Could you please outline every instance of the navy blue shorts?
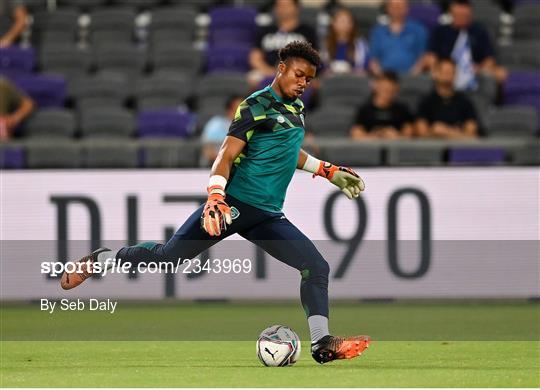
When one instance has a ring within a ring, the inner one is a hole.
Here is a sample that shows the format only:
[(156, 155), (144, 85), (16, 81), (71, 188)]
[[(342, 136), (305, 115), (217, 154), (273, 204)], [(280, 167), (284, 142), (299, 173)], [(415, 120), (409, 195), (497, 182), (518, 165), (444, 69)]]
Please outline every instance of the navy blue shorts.
[(165, 244), (153, 243), (146, 243), (123, 248), (117, 253), (117, 258), (136, 264), (140, 261), (148, 262), (175, 261), (179, 259), (192, 259), (221, 240), (236, 233), (260, 247), (266, 252), (280, 261), (298, 270), (302, 274), (301, 291), (302, 302), (308, 316), (317, 314), (328, 316), (328, 295), (327, 291), (329, 268), (328, 264), (311, 241), (280, 212), (276, 213), (265, 211), (249, 205), (229, 195), (226, 199), (227, 203), (231, 208), (233, 219), (232, 224), (217, 238), (209, 235), (201, 226), (201, 216), (203, 212), (204, 204), (197, 209)]

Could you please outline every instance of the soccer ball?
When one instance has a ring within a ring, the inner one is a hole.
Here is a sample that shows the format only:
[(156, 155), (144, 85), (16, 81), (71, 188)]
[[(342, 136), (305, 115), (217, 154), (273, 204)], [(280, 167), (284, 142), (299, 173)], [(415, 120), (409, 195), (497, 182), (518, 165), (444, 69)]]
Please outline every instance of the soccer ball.
[(256, 345), (257, 355), (260, 361), (266, 366), (286, 366), (294, 364), (299, 358), (301, 350), (301, 346), (299, 337), (293, 330), (286, 326), (280, 325), (274, 325), (265, 329), (260, 335)]

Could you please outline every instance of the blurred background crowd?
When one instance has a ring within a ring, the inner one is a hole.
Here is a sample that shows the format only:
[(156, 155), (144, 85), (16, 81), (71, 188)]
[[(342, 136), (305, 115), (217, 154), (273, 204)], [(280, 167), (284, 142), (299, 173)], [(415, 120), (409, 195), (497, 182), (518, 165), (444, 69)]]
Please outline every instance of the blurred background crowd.
[(292, 40), (309, 40), (320, 52), (324, 62), (319, 75), (302, 97), (307, 109), (305, 146), (310, 152), (338, 163), (361, 166), (398, 165), (538, 165), (540, 161), (540, 42), (540, 0), (275, 0), (185, 0), (1, 0), (0, 13), (0, 168), (110, 168), (210, 166), (239, 103), (251, 92), (267, 85), (273, 80), (278, 50)]

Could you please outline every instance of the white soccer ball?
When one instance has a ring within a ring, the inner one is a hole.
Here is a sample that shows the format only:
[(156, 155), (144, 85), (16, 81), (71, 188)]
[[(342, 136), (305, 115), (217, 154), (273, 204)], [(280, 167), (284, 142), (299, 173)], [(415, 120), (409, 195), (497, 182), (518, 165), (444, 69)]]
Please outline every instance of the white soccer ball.
[(265, 329), (260, 335), (256, 345), (257, 355), (260, 361), (266, 366), (286, 366), (294, 364), (299, 358), (301, 350), (301, 346), (299, 337), (293, 330), (286, 326), (280, 325), (274, 325)]

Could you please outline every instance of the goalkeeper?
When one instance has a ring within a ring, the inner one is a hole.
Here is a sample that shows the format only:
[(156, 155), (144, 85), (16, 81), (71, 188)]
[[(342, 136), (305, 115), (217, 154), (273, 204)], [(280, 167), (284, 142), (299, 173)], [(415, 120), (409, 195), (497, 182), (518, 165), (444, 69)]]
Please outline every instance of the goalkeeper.
[(364, 188), (364, 182), (353, 170), (316, 159), (301, 149), (304, 133), (304, 106), (299, 97), (315, 76), (321, 60), (309, 43), (294, 41), (280, 50), (276, 77), (270, 86), (254, 93), (241, 103), (214, 164), (208, 186), (208, 201), (191, 215), (166, 244), (147, 242), (113, 251), (103, 247), (78, 261), (87, 264), (85, 272), (64, 273), (61, 280), (62, 288), (67, 289), (75, 287), (92, 275), (91, 264), (113, 258), (136, 265), (140, 262), (159, 262), (193, 258), (219, 241), (235, 233), (258, 245), (273, 257), (301, 271), (301, 301), (307, 315), (312, 344), (312, 357), (321, 364), (336, 359), (348, 359), (360, 355), (369, 345), (369, 338), (365, 336), (343, 338), (330, 335), (328, 327), (328, 284), (329, 266), (312, 242), (286, 218), (282, 211), (286, 191), (296, 169), (302, 169), (327, 179), (342, 190), (349, 199), (357, 197)]

